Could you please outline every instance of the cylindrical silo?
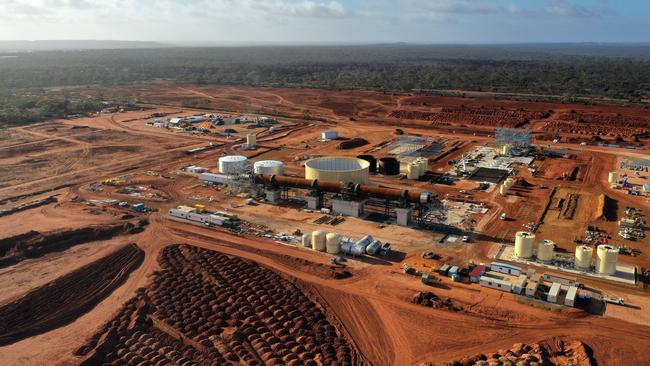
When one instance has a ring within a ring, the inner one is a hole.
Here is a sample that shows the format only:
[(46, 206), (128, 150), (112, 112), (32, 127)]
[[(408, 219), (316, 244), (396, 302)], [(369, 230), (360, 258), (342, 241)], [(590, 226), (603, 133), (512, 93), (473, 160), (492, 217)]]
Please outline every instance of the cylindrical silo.
[(326, 252), (332, 254), (338, 254), (340, 251), (341, 236), (337, 233), (328, 233), (326, 236)]
[(505, 144), (504, 146), (503, 144), (502, 151), (502, 155), (509, 155), (510, 153), (510, 146), (509, 144)]
[(504, 184), (503, 184), (499, 186), (499, 194), (503, 196), (507, 195), (508, 189), (508, 187)]
[(380, 174), (388, 176), (392, 176), (399, 175), (400, 171), (400, 165), (399, 161), (395, 158), (391, 157), (387, 157), (379, 159), (378, 168)]
[(618, 183), (618, 173), (615, 171), (611, 171), (613, 172), (609, 172), (608, 178), (608, 182), (611, 184), (615, 184)]
[(546, 240), (540, 240), (538, 244), (537, 256), (537, 260), (543, 262), (550, 262), (553, 258), (555, 245), (553, 241), (545, 239)]
[(611, 275), (616, 272), (617, 260), (619, 250), (615, 247), (610, 245), (599, 245), (597, 248), (596, 264), (596, 268), (599, 274), (607, 275)]
[(279, 175), (283, 175), (284, 171), (284, 164), (282, 161), (272, 160), (265, 160), (259, 161), (254, 163), (253, 168), (255, 174)]
[(244, 171), (247, 158), (241, 155), (230, 155), (228, 156), (224, 156), (219, 158), (219, 169), (220, 173), (227, 174), (233, 174), (240, 173)]
[(314, 231), (313, 230), (311, 239), (312, 249), (318, 251), (322, 251), (322, 252), (326, 251), (326, 233), (322, 231)]
[(256, 145), (256, 135), (254, 134), (248, 134), (247, 137), (247, 145), (250, 147), (255, 147)]
[(309, 234), (303, 234), (302, 239), (302, 243), (303, 247), (308, 248), (312, 247), (311, 246), (311, 238)]
[(593, 248), (585, 245), (576, 246), (575, 253), (575, 266), (577, 269), (586, 270), (590, 268), (591, 266), (593, 252)]
[(412, 179), (414, 180), (419, 178), (420, 171), (420, 167), (418, 163), (414, 162), (407, 164), (407, 179)]
[(521, 231), (516, 233), (515, 242), (515, 248), (514, 255), (518, 258), (528, 258), (532, 257), (533, 253), (534, 243), (535, 239), (535, 235), (529, 232), (525, 232)]
[(417, 159), (418, 164), (419, 162), (420, 170), (420, 176), (422, 176), (426, 174), (428, 170), (428, 159), (424, 157), (421, 157)]
[(362, 159), (368, 161), (370, 165), (369, 168), (369, 172), (372, 173), (376, 173), (377, 171), (377, 161), (373, 155), (361, 155), (357, 156), (358, 159)]
[(327, 131), (322, 131), (321, 135), (321, 139), (324, 140), (334, 140), (338, 139), (338, 132), (333, 130), (325, 130)]

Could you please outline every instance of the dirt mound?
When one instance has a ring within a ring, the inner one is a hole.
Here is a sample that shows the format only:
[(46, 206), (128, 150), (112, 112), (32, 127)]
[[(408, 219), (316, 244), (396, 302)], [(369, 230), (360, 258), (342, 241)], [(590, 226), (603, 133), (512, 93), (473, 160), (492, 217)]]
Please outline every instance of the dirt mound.
[(535, 185), (529, 182), (524, 178), (520, 177), (519, 177), (515, 179), (514, 185), (520, 187), (526, 187), (524, 188), (534, 187)]
[(363, 146), (368, 144), (369, 142), (366, 140), (362, 138), (354, 138), (349, 140), (341, 142), (338, 147), (338, 149), (351, 149)]
[(86, 355), (82, 365), (111, 364), (151, 364), (250, 365), (359, 365), (364, 363), (356, 350), (336, 326), (339, 322), (316, 302), (311, 300), (295, 285), (273, 271), (246, 260), (230, 257), (220, 253), (186, 245), (174, 245), (164, 249), (160, 256), (161, 271), (156, 273), (151, 285), (126, 304), (112, 321), (106, 324), (87, 344), (76, 351), (76, 355)]
[(452, 299), (448, 298), (444, 300), (431, 292), (418, 292), (412, 297), (412, 302), (419, 305), (440, 309), (445, 309), (453, 311), (463, 311), (462, 307), (453, 304)]
[(0, 267), (9, 266), (29, 258), (37, 258), (52, 252), (64, 250), (75, 245), (97, 240), (106, 240), (118, 235), (135, 233), (142, 229), (140, 225), (135, 225), (131, 223), (121, 223), (112, 225), (93, 226), (84, 228), (68, 230), (63, 230), (41, 233), (37, 231), (32, 231), (0, 240)]
[(616, 221), (617, 217), (618, 201), (604, 194), (600, 194), (597, 199), (597, 205), (594, 216), (594, 219), (597, 220)]
[(130, 273), (140, 265), (144, 257), (144, 252), (134, 244), (130, 244), (105, 257), (98, 260), (28, 293), (24, 297), (0, 307), (0, 346), (9, 344), (56, 328), (71, 322), (91, 309), (125, 281)]
[(559, 366), (571, 365), (578, 366), (592, 366), (596, 364), (591, 355), (591, 351), (583, 342), (576, 340), (567, 341), (560, 338), (554, 338), (535, 344), (516, 344), (509, 350), (503, 350), (493, 353), (482, 354), (476, 355), (459, 360), (447, 362), (442, 365), (447, 366), (484, 366), (521, 365), (534, 366), (532, 365)]

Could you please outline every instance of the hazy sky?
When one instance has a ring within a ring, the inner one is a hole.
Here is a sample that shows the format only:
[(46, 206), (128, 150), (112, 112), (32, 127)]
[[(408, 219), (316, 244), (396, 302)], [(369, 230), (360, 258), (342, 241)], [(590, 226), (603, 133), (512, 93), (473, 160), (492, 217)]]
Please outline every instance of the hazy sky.
[(0, 0), (0, 39), (90, 39), (176, 41), (317, 43), (415, 42), (431, 43), (566, 42), (598, 41), (603, 42), (650, 42), (650, 0), (338, 0), (334, 1), (324, 0)]

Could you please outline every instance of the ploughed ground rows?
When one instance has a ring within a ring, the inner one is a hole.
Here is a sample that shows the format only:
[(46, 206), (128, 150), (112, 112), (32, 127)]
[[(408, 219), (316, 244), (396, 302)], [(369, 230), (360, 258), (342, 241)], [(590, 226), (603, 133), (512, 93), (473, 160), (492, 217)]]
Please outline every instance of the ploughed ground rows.
[(250, 261), (187, 245), (176, 245), (164, 248), (160, 257), (161, 271), (156, 273), (151, 285), (126, 304), (114, 318), (75, 353), (85, 357), (81, 365), (139, 365), (230, 365), (359, 365), (365, 363), (354, 347), (334, 324), (339, 324), (296, 286), (275, 272)]
[[(577, 340), (565, 340), (561, 338), (553, 338), (542, 342), (533, 344), (515, 344), (510, 350), (501, 350), (497, 352), (477, 355), (459, 360), (444, 363), (443, 366), (589, 366), (596, 365), (592, 358), (590, 348), (583, 343)], [(432, 364), (426, 363), (420, 366), (428, 366)]]
[(30, 292), (21, 298), (0, 307), (0, 346), (8, 344), (51, 330), (71, 322), (91, 309), (125, 281), (131, 272), (141, 264), (145, 253), (134, 244), (129, 244), (111, 254), (72, 272)]
[(9, 266), (29, 258), (37, 258), (49, 253), (64, 250), (73, 246), (96, 240), (106, 240), (118, 235), (127, 234), (133, 234), (142, 230), (143, 222), (136, 225), (127, 222), (109, 225), (93, 226), (83, 228), (75, 229), (60, 230), (42, 233), (37, 231), (31, 231), (11, 237), (0, 239), (0, 267)]
[(508, 127), (519, 127), (524, 125), (534, 119), (548, 118), (548, 114), (540, 112), (532, 112), (517, 110), (510, 110), (491, 108), (461, 107), (443, 107), (440, 112), (432, 112), (401, 110), (396, 110), (390, 113), (390, 117), (402, 119), (409, 119), (430, 121), (434, 124), (449, 124), (462, 122), (473, 125), (485, 126)]

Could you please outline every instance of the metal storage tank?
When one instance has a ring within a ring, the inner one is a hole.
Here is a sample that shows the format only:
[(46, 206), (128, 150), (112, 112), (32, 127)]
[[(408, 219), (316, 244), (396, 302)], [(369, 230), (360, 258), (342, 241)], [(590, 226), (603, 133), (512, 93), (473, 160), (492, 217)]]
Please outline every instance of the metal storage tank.
[(326, 249), (326, 233), (322, 231), (313, 231), (312, 233), (311, 242), (313, 250), (320, 251), (324, 252)]
[(419, 178), (420, 174), (420, 166), (417, 162), (412, 162), (407, 165), (407, 179), (412, 179), (414, 180)]
[(220, 173), (229, 174), (233, 174), (240, 173), (244, 171), (247, 158), (241, 155), (230, 155), (228, 156), (224, 156), (219, 158), (218, 165), (219, 163), (219, 169)]
[(617, 259), (619, 251), (616, 247), (609, 245), (599, 245), (597, 248), (596, 264), (596, 268), (599, 274), (610, 275), (616, 273)]
[(421, 157), (416, 160), (418, 161), (420, 168), (420, 176), (422, 176), (426, 174), (428, 170), (428, 158)]
[(369, 169), (370, 163), (365, 160), (352, 157), (323, 157), (308, 160), (305, 164), (305, 179), (316, 179), (326, 181), (334, 181), (347, 183), (364, 184), (368, 183), (369, 177)]
[(303, 247), (308, 248), (312, 247), (311, 246), (311, 238), (309, 234), (303, 234), (302, 239), (302, 243)]
[(618, 183), (618, 173), (614, 171), (610, 172), (609, 173), (608, 177), (608, 181), (610, 184), (614, 184)]
[(515, 246), (514, 255), (518, 258), (528, 258), (532, 257), (535, 238), (535, 235), (529, 232), (520, 231), (516, 233), (515, 242)]
[(508, 177), (505, 181), (504, 184), (509, 188), (511, 188), (514, 184), (514, 179), (512, 177)]
[(381, 242), (378, 240), (374, 240), (373, 242), (366, 246), (366, 253), (369, 255), (374, 255), (378, 253), (381, 248)]
[(376, 158), (372, 155), (361, 155), (357, 156), (358, 159), (362, 159), (368, 161), (370, 165), (369, 168), (369, 172), (372, 173), (376, 173), (377, 171), (377, 162)]
[(247, 145), (251, 147), (252, 147), (256, 146), (256, 135), (254, 134), (248, 134), (247, 137)]
[(508, 187), (504, 184), (503, 184), (499, 186), (499, 191), (500, 195), (504, 196), (506, 195), (508, 191)]
[(585, 245), (576, 246), (575, 253), (575, 264), (576, 268), (585, 270), (590, 268), (591, 266), (593, 252), (593, 248)]
[(555, 245), (553, 241), (544, 239), (538, 242), (537, 259), (538, 261), (547, 262), (553, 259)]
[(386, 157), (388, 158), (383, 158), (379, 159), (378, 168), (380, 174), (388, 176), (392, 176), (399, 175), (400, 171), (400, 165), (399, 161), (395, 158), (391, 157)]
[(324, 140), (334, 140), (338, 139), (338, 132), (333, 130), (326, 130), (321, 133), (321, 139)]
[(326, 252), (332, 254), (338, 254), (340, 251), (341, 236), (337, 233), (328, 233), (326, 236)]
[(253, 168), (255, 174), (281, 175), (283, 175), (284, 171), (284, 164), (282, 161), (272, 160), (265, 160), (259, 161), (254, 163)]

